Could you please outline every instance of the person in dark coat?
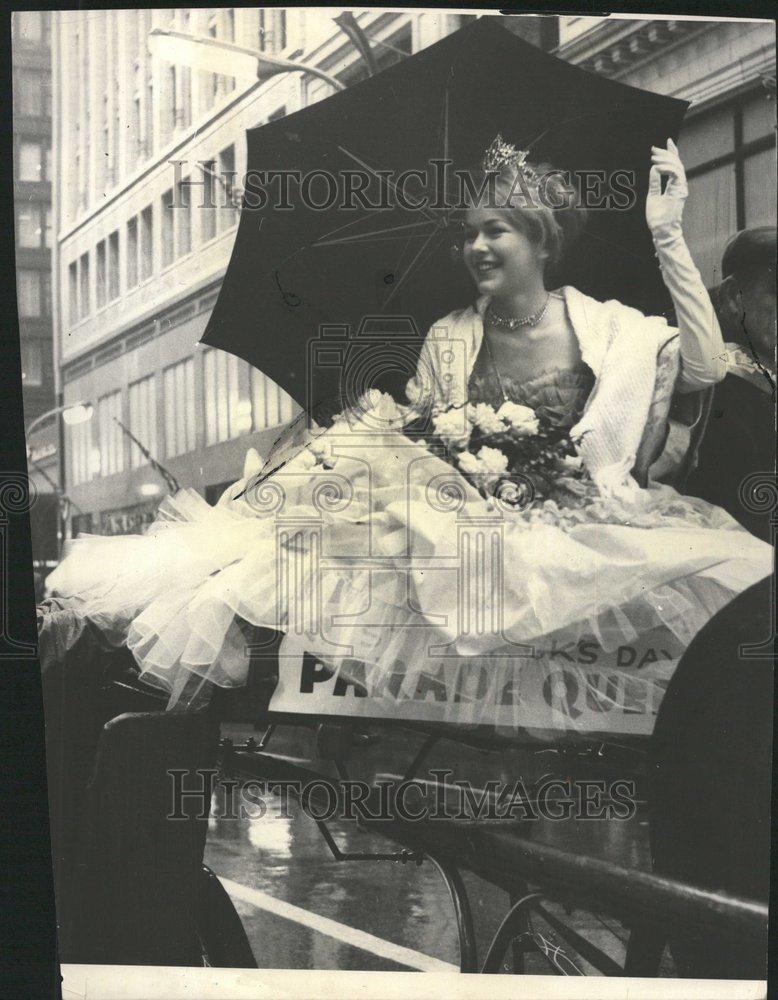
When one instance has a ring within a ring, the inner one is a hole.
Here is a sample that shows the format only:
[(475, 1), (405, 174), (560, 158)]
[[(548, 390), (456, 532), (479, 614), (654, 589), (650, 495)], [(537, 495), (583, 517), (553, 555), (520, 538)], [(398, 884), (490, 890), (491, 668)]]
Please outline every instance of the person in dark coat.
[[(773, 707), (773, 644), (768, 643), (774, 618), (772, 581), (769, 577), (740, 594), (698, 633), (679, 663), (660, 708), (649, 750), (649, 827), (654, 872), (700, 888), (766, 904), (769, 896), (770, 870)], [(754, 939), (747, 948), (737, 939), (717, 941), (694, 938), (697, 929), (690, 922), (688, 938), (670, 937), (679, 977), (763, 979), (765, 975), (767, 940)]]
[(776, 337), (776, 226), (739, 231), (728, 243), (722, 259), (723, 281), (710, 292), (727, 347), (727, 376), (712, 390), (706, 427), (697, 456), (696, 467), (687, 480), (686, 491), (724, 508), (751, 532), (771, 542), (770, 514), (758, 501), (758, 485), (754, 477), (774, 482), (775, 467)]

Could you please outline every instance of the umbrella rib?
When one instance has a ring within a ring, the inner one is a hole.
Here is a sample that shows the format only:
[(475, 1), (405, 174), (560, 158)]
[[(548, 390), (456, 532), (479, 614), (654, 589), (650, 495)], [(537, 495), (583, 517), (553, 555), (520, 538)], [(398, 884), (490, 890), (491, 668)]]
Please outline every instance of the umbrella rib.
[(379, 208), (375, 208), (364, 215), (361, 215), (342, 225), (332, 230), (326, 235), (331, 236), (364, 222), (367, 218), (372, 218), (373, 213), (374, 214), (383, 210)]
[[(402, 225), (344, 237), (337, 239), (330, 239), (328, 233), (315, 242), (315, 246), (325, 246), (355, 242), (361, 242), (384, 238), (402, 238), (408, 230), (418, 228), (423, 226), (427, 227), (432, 224), (437, 227), (437, 222), (425, 221), (416, 223), (410, 223)], [(424, 234), (410, 234), (419, 236)]]
[[(378, 176), (377, 170), (342, 146), (338, 146), (339, 150), (344, 153), (375, 176)], [(434, 216), (421, 205), (417, 209), (428, 217), (429, 221), (434, 221)], [(388, 178), (383, 177), (387, 184), (394, 193), (397, 194), (397, 185)]]
[[(392, 290), (384, 301), (384, 305), (387, 305), (395, 294), (404, 283), (411, 273), (412, 269), (419, 261), (422, 255), (434, 239), (436, 233), (432, 232), (427, 238), (424, 245), (418, 251), (408, 266), (399, 280), (392, 288)], [(437, 233), (441, 232), (438, 228)]]

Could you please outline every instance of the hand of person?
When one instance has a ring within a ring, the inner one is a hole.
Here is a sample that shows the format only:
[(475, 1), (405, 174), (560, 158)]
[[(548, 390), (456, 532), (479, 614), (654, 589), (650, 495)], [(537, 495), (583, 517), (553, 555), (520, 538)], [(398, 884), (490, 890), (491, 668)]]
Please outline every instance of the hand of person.
[[(651, 165), (645, 211), (648, 227), (655, 238), (674, 230), (680, 230), (684, 204), (688, 194), (688, 187), (685, 171), (676, 146), (672, 139), (668, 139), (667, 148), (652, 146)], [(662, 177), (667, 177), (666, 190), (662, 192)]]

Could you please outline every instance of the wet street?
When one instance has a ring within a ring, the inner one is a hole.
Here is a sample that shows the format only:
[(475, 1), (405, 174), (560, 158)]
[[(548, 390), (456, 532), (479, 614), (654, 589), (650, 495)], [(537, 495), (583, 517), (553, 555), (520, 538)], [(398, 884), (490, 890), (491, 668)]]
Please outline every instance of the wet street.
[[(459, 962), (457, 928), (452, 906), (444, 881), (432, 862), (336, 861), (313, 820), (292, 796), (286, 813), (279, 799), (269, 794), (264, 800), (266, 814), (249, 818), (218, 817), (225, 812), (224, 795), (216, 790), (205, 861), (223, 881), (242, 919), (259, 967), (296, 969), (456, 971)], [(647, 824), (641, 808), (628, 820), (524, 821), (522, 834), (548, 844), (634, 868), (648, 868)], [(506, 780), (520, 776), (529, 782), (550, 771), (561, 774), (559, 759), (546, 752), (483, 753), (446, 742), (425, 766), (445, 766), (476, 786), (491, 778)], [(508, 907), (508, 894), (465, 872), (464, 877), (472, 907), (481, 961)], [(407, 746), (395, 742), (367, 748), (350, 766), (352, 777), (401, 772), (416, 750), (415, 736), (406, 736)], [(578, 911), (569, 916), (554, 905), (548, 907), (618, 961), (623, 961), (626, 932), (615, 920), (598, 918)], [(398, 850), (398, 846), (359, 829), (355, 822), (333, 819), (328, 825), (342, 852), (382, 852)], [(292, 729), (274, 740), (271, 750), (307, 757), (312, 749), (310, 733)], [(526, 971), (541, 974), (550, 970), (542, 956), (530, 955)], [(233, 726), (227, 733), (238, 741), (255, 734), (248, 727)], [(548, 928), (537, 922), (535, 926), (552, 949), (559, 942)], [(576, 775), (586, 776), (586, 762), (581, 762)]]

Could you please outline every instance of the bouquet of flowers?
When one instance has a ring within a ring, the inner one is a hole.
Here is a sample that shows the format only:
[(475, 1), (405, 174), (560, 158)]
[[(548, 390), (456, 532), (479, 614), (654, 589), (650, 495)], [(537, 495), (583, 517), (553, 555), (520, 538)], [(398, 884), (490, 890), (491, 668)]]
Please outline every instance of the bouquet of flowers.
[(486, 496), (493, 495), (510, 506), (525, 509), (536, 500), (544, 501), (564, 491), (581, 497), (586, 491), (582, 464), (568, 433), (559, 429), (532, 408), (511, 402), (505, 402), (497, 409), (485, 403), (450, 408), (433, 416), (433, 440), (443, 451), (446, 458)]

